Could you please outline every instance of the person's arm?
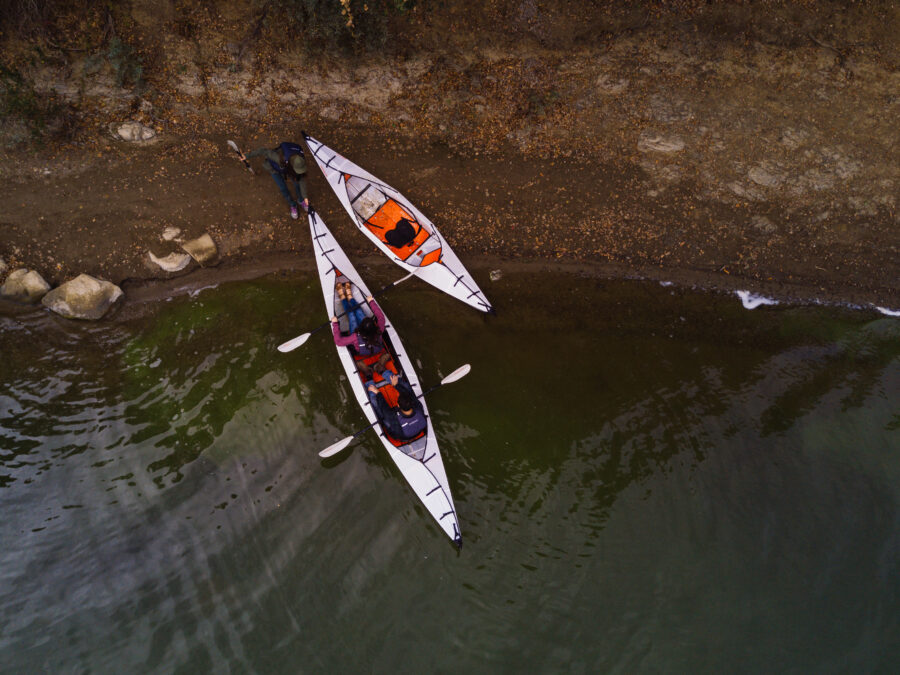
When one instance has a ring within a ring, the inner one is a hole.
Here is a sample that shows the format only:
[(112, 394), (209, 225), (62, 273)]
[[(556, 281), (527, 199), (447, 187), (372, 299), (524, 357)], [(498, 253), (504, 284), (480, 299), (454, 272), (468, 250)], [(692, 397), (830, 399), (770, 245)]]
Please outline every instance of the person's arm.
[(385, 330), (386, 322), (385, 316), (377, 302), (371, 296), (367, 299), (380, 333)]
[(331, 325), (335, 344), (339, 346), (345, 346), (352, 345), (355, 347), (359, 347), (357, 336), (355, 333), (345, 336), (341, 335), (339, 323), (336, 317), (331, 317)]
[[(280, 162), (280, 158), (277, 153), (274, 152), (268, 148), (264, 147), (260, 147), (244, 156), (248, 159), (258, 157), (263, 157), (267, 160), (273, 162), (275, 166), (279, 166)], [(271, 173), (273, 170), (269, 163), (264, 161), (265, 166)]]
[(303, 174), (298, 177), (298, 183), (301, 196), (301, 200), (304, 205), (308, 207), (308, 196), (306, 180), (305, 174)]
[(406, 380), (401, 378), (395, 374), (391, 374), (390, 379), (391, 384), (400, 392), (404, 392), (415, 400), (416, 397), (411, 387)]

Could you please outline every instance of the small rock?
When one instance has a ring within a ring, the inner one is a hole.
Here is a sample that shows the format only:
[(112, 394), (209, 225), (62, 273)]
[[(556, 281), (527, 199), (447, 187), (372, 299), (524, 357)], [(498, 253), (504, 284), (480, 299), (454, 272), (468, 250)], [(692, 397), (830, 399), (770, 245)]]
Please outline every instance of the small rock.
[(751, 218), (751, 225), (758, 231), (764, 234), (772, 234), (776, 233), (778, 228), (766, 217), (758, 215)]
[(169, 226), (164, 229), (162, 236), (163, 241), (171, 241), (177, 237), (181, 234), (181, 229), (173, 226)]
[(811, 189), (817, 191), (832, 189), (834, 182), (833, 176), (817, 168), (813, 168), (808, 171), (796, 181), (797, 186), (802, 190)]
[(328, 105), (320, 111), (320, 116), (325, 119), (333, 121), (339, 120), (343, 112), (337, 107), (332, 105)]
[(628, 79), (613, 79), (607, 74), (602, 74), (595, 79), (595, 84), (598, 90), (602, 93), (610, 95), (616, 95), (620, 94), (628, 87), (629, 81)]
[(214, 242), (207, 232), (200, 237), (184, 243), (182, 247), (188, 254), (202, 266), (213, 263), (218, 255), (218, 251)]
[(493, 282), (500, 280), (502, 277), (502, 271), (498, 269), (499, 270), (492, 270), (490, 273), (490, 280)]
[(51, 310), (67, 318), (95, 320), (101, 318), (116, 301), (123, 296), (122, 289), (108, 281), (98, 279), (86, 274), (82, 274), (74, 279), (67, 282), (52, 290), (43, 297), (42, 304)]
[(869, 200), (859, 196), (853, 195), (848, 198), (847, 203), (856, 214), (867, 217), (874, 217), (878, 214), (878, 209), (876, 204)]
[(782, 132), (780, 139), (781, 143), (791, 150), (795, 149), (802, 145), (809, 135), (806, 131), (788, 128)]
[(658, 95), (651, 98), (649, 103), (650, 113), (657, 121), (669, 123), (674, 122), (680, 122), (689, 120), (695, 115), (688, 105), (681, 101), (673, 101), (667, 96)]
[(118, 126), (117, 133), (119, 137), (126, 141), (133, 142), (145, 142), (151, 140), (156, 136), (156, 132), (151, 128), (145, 126), (139, 122), (135, 121), (128, 121)]
[(685, 145), (683, 141), (676, 137), (667, 138), (657, 133), (649, 132), (643, 132), (638, 142), (638, 150), (642, 152), (649, 152), (653, 151), (658, 152), (669, 153), (678, 152), (684, 149)]
[(162, 258), (157, 257), (149, 250), (148, 255), (151, 261), (165, 271), (170, 272), (174, 272), (182, 270), (190, 264), (191, 260), (191, 256), (186, 253), (182, 253), (174, 252)]
[(763, 199), (763, 195), (757, 190), (751, 187), (745, 186), (738, 182), (731, 182), (727, 187), (736, 195), (745, 199), (752, 200), (759, 200)]
[(0, 288), (0, 297), (17, 302), (28, 304), (36, 303), (50, 290), (50, 286), (37, 271), (20, 268), (11, 272), (4, 283)]
[(767, 187), (777, 187), (782, 181), (781, 177), (774, 175), (761, 166), (758, 166), (751, 169), (748, 173), (748, 177), (756, 184)]

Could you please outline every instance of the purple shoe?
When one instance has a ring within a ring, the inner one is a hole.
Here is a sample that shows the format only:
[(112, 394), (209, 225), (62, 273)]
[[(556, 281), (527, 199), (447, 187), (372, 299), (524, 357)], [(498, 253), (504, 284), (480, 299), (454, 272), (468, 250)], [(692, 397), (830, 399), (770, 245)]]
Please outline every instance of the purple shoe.
[(298, 209), (296, 205), (292, 205), (290, 209), (290, 214), (292, 219), (298, 219), (299, 215), (299, 213)]

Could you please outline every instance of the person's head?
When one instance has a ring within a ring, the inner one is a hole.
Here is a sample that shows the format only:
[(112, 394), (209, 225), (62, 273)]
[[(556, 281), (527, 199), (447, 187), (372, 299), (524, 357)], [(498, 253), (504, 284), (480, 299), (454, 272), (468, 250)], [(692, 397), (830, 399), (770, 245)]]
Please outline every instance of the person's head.
[(287, 168), (288, 164), (298, 175), (306, 173), (307, 167), (305, 158), (301, 153), (294, 154), (287, 158), (285, 156), (285, 152), (284, 148), (281, 144), (279, 147), (273, 150), (278, 153), (281, 159), (282, 166)]
[(299, 154), (295, 154), (290, 157), (290, 163), (295, 173), (299, 175), (306, 173), (307, 169), (305, 158)]
[(376, 339), (378, 335), (378, 328), (377, 324), (373, 318), (366, 316), (360, 323), (358, 329), (359, 334), (367, 340), (372, 341)]
[(405, 392), (400, 392), (398, 397), (397, 404), (401, 412), (407, 415), (412, 414), (415, 402), (414, 398)]

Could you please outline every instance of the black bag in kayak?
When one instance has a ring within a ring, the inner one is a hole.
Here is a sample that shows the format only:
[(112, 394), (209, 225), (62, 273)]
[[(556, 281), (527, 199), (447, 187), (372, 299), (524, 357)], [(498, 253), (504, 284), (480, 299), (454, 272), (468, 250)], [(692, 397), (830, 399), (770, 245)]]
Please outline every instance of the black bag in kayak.
[(395, 228), (385, 233), (385, 239), (389, 245), (395, 248), (400, 248), (408, 244), (414, 240), (416, 235), (416, 230), (407, 218), (401, 218), (397, 223)]

